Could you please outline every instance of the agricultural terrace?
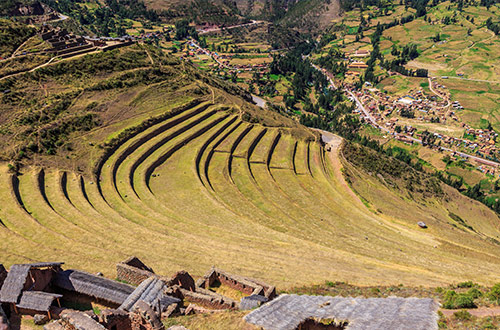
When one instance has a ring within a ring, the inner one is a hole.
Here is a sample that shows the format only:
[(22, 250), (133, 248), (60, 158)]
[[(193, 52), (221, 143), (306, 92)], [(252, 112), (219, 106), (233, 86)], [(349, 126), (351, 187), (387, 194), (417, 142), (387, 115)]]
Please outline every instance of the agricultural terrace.
[[(50, 168), (31, 167), (18, 175), (9, 173), (6, 166), (2, 166), (0, 198), (0, 231), (2, 255), (7, 264), (57, 257), (67, 261), (68, 266), (112, 273), (110, 265), (130, 255), (137, 255), (163, 273), (185, 268), (200, 276), (212, 265), (275, 282), (282, 287), (323, 281), (328, 278), (360, 283), (392, 283), (399, 282), (426, 285), (451, 282), (473, 276), (480, 282), (491, 283), (497, 280), (494, 270), (500, 270), (500, 258), (496, 254), (499, 229), (493, 213), (478, 203), (469, 210), (470, 201), (456, 192), (449, 200), (426, 200), (423, 205), (410, 201), (402, 208), (400, 198), (387, 188), (378, 188), (364, 172), (361, 165), (352, 166), (337, 155), (340, 139), (331, 137), (332, 152), (325, 152), (314, 134), (300, 138), (292, 129), (267, 127), (243, 121), (237, 112), (205, 99), (188, 105), (183, 111), (131, 135), (103, 158), (94, 177)], [(342, 161), (350, 174), (350, 179), (363, 196), (361, 200), (350, 190), (341, 173)], [(467, 219), (470, 229), (454, 223), (448, 214), (457, 214)], [(384, 203), (375, 213), (370, 203), (384, 195)], [(416, 220), (425, 220), (430, 228), (424, 231), (416, 226)]]

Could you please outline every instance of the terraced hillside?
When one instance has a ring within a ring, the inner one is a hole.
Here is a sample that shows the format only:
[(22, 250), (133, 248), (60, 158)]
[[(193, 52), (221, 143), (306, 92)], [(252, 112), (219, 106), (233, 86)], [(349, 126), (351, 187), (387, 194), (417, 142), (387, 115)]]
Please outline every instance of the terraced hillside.
[[(482, 223), (481, 232), (451, 230), (437, 209), (443, 208), (437, 203), (427, 209), (435, 220), (436, 226), (425, 232), (400, 218), (374, 214), (350, 191), (341, 174), (339, 159), (336, 153), (339, 140), (333, 137), (334, 152), (327, 154), (318, 141), (294, 138), (289, 129), (270, 128), (242, 121), (238, 113), (207, 101), (193, 104), (190, 108), (132, 135), (104, 158), (97, 170), (97, 179), (66, 171), (33, 167), (18, 175), (11, 174), (1, 165), (0, 216), (0, 249), (3, 261), (8, 263), (50, 259), (65, 260), (68, 266), (114, 274), (109, 265), (130, 255), (138, 255), (160, 272), (167, 273), (184, 268), (199, 276), (213, 265), (271, 281), (281, 286), (322, 281), (328, 279), (364, 283), (388, 283), (437, 284), (471, 277), (480, 282), (496, 281), (500, 267), (499, 246), (486, 238), (498, 235), (499, 223), (487, 209), (474, 204), (481, 211), (474, 223)], [(401, 210), (401, 217), (413, 211), (411, 206)]]
[[(500, 221), (492, 211), (445, 186), (425, 194), (427, 178), (414, 173), (392, 158), (380, 163), (372, 160), (382, 157), (346, 147), (338, 154), (341, 139), (330, 135), (331, 152), (326, 152), (319, 140), (320, 135), (277, 113), (260, 109), (244, 100), (249, 97), (242, 90), (203, 73), (187, 63), (169, 57), (153, 47), (136, 45), (50, 64), (41, 69), (2, 80), (0, 104), (0, 156), (5, 161), (0, 164), (0, 253), (2, 263), (7, 265), (34, 260), (62, 260), (72, 267), (114, 275), (113, 264), (131, 255), (137, 255), (160, 273), (168, 274), (183, 268), (195, 275), (202, 275), (212, 265), (240, 274), (266, 280), (281, 287), (339, 280), (359, 284), (440, 284), (469, 279), (486, 284), (494, 283), (500, 270), (499, 243)], [(422, 220), (429, 224), (428, 230), (421, 230), (415, 223)], [(390, 173), (399, 173), (404, 179), (391, 179)]]

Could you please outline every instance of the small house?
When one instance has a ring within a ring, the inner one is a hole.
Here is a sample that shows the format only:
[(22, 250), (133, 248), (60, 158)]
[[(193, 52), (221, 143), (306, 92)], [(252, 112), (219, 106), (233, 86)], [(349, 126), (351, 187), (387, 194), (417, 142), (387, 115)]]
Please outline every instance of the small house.
[(47, 312), (50, 319), (50, 307), (56, 300), (59, 306), (59, 300), (63, 296), (53, 293), (49, 293), (51, 290), (51, 283), (53, 279), (60, 270), (63, 263), (34, 263), (32, 264), (16, 264), (11, 267), (4, 281), (0, 290), (0, 302), (11, 307), (15, 313), (28, 314), (35, 314), (41, 312)]

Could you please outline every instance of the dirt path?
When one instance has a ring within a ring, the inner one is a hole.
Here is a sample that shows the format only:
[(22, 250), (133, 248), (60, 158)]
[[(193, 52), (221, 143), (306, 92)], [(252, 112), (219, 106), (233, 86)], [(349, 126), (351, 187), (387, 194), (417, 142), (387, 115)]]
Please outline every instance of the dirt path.
[(8, 75), (3, 77), (0, 77), (0, 81), (7, 78), (17, 76), (23, 74), (27, 72), (33, 72), (41, 68), (52, 64), (56, 64), (61, 62), (71, 60), (88, 55), (98, 53), (99, 51), (100, 50), (96, 50), (94, 51), (62, 59), (59, 59), (57, 56), (53, 57), (48, 61), (47, 62), (28, 70), (26, 70)]
[(152, 57), (146, 48), (144, 48), (145, 51), (152, 65), (154, 65), (154, 61)]
[(16, 53), (32, 38), (30, 36), (28, 39), (24, 41), (21, 45), (14, 50), (12, 54), (8, 59), (14, 58)]
[(341, 137), (330, 132), (317, 129), (317, 131), (321, 133), (322, 140), (326, 145), (328, 158), (329, 158), (333, 169), (333, 173), (335, 177), (344, 189), (354, 200), (359, 202), (359, 207), (365, 207), (362, 202), (347, 183), (342, 172), (341, 154), (340, 154), (343, 141)]
[[(429, 87), (430, 91), (440, 98), (443, 98), (443, 96), (442, 96), (433, 89), (432, 85), (432, 81), (431, 77), (428, 77)], [(446, 98), (447, 104), (446, 106), (438, 107), (435, 108), (437, 109), (443, 109), (449, 107), (451, 103), (449, 98)]]
[(221, 28), (216, 28), (205, 30), (199, 30), (197, 31), (199, 35), (213, 32), (218, 32), (224, 30), (229, 30), (237, 28), (250, 26), (255, 25), (257, 25), (263, 23), (262, 21), (257, 21), (253, 20), (251, 23), (241, 24), (238, 25)]
[(481, 82), (497, 84), (500, 84), (500, 81), (494, 81), (478, 79), (466, 78), (460, 77), (456, 77), (448, 76), (448, 79), (456, 79), (470, 81)]
[[(500, 306), (496, 307), (482, 307), (474, 309), (467, 309), (468, 312), (472, 315), (477, 317), (498, 316), (500, 315)], [(451, 317), (456, 312), (460, 311), (460, 309), (453, 310), (441, 309), (440, 311), (447, 317)]]
[(53, 60), (57, 58), (55, 57), (54, 57), (49, 60), (49, 61), (34, 68), (27, 70), (26, 70), (8, 75), (5, 76), (0, 78), (0, 81), (8, 78), (11, 77), (17, 76), (27, 72), (32, 72), (38, 69), (46, 66), (52, 63)]

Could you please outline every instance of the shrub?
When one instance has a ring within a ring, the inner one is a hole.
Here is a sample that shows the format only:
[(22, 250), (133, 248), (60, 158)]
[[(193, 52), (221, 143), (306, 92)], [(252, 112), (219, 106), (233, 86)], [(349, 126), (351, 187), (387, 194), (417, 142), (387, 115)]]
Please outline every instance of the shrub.
[(448, 329), (447, 323), (446, 322), (447, 320), (443, 313), (440, 311), (438, 311), (439, 320), (438, 321), (438, 328), (441, 329)]
[(495, 304), (500, 304), (500, 283), (498, 283), (494, 285), (488, 294), (488, 297), (491, 301), (497, 303)]
[(461, 293), (457, 294), (455, 291), (451, 290), (446, 292), (443, 303), (443, 308), (447, 309), (470, 308), (475, 308), (476, 306), (474, 303), (474, 298), (470, 295), (467, 293)]
[(473, 317), (472, 316), (467, 310), (463, 310), (456, 312), (453, 314), (454, 318), (458, 320), (465, 321), (469, 320)]
[(453, 308), (475, 308), (476, 306), (474, 303), (474, 298), (467, 294), (461, 293), (456, 296), (454, 303), (455, 307)]
[(457, 287), (460, 288), (472, 288), (474, 285), (475, 284), (471, 281), (465, 281), (467, 282), (462, 282), (457, 284)]
[(330, 287), (333, 287), (335, 285), (334, 282), (330, 281), (326, 281), (326, 285)]
[(467, 294), (473, 298), (474, 299), (476, 299), (482, 296), (483, 294), (479, 289), (475, 288), (472, 288), (467, 291)]

